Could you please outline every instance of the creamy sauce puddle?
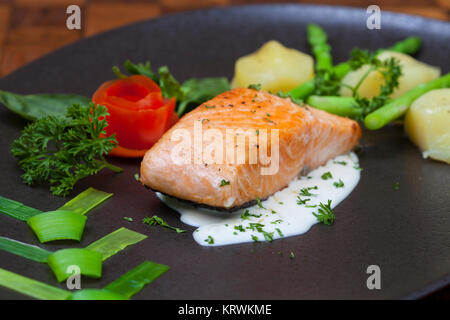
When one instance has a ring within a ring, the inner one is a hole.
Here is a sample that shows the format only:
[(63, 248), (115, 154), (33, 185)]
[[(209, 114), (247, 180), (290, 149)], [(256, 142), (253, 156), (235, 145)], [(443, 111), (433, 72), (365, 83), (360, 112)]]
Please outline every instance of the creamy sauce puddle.
[[(180, 213), (182, 222), (198, 228), (193, 233), (193, 237), (198, 244), (205, 246), (218, 246), (257, 241), (267, 241), (302, 234), (309, 230), (311, 226), (319, 222), (313, 213), (317, 213), (320, 203), (326, 204), (331, 199), (331, 208), (335, 207), (349, 195), (358, 183), (360, 176), (359, 162), (357, 157), (353, 152), (328, 161), (327, 164), (312, 171), (306, 176), (294, 179), (288, 186), (261, 202), (262, 207), (256, 205), (230, 213), (226, 213), (195, 207), (159, 193), (156, 194), (166, 205)], [(300, 195), (305, 188), (312, 196)], [(303, 200), (305, 204), (298, 204), (298, 196)]]

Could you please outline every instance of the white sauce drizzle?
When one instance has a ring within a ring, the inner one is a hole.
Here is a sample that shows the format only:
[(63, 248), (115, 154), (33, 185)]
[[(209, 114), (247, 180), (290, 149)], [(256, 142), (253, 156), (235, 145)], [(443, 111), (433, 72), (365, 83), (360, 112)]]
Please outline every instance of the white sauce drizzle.
[[(360, 176), (359, 162), (357, 157), (353, 152), (328, 161), (325, 165), (310, 172), (307, 176), (303, 176), (292, 181), (288, 186), (261, 202), (263, 208), (256, 205), (229, 213), (222, 212), (196, 207), (158, 193), (157, 196), (168, 206), (181, 214), (181, 221), (189, 225), (199, 227), (193, 233), (193, 237), (198, 244), (205, 246), (219, 246), (256, 241), (267, 241), (271, 238), (276, 239), (302, 234), (309, 230), (311, 226), (319, 222), (312, 212), (317, 213), (319, 203), (326, 204), (331, 199), (331, 208), (335, 207), (349, 195), (358, 183)], [(309, 187), (309, 192), (314, 196), (302, 196), (300, 190)], [(328, 171), (333, 177), (325, 180), (321, 177)], [(302, 200), (309, 199), (305, 204), (297, 204), (299, 194)], [(341, 179), (343, 186), (339, 187), (335, 186)], [(250, 225), (256, 223), (261, 225), (258, 232), (256, 225)], [(267, 240), (262, 230), (270, 235)], [(248, 215), (244, 214), (248, 209)]]

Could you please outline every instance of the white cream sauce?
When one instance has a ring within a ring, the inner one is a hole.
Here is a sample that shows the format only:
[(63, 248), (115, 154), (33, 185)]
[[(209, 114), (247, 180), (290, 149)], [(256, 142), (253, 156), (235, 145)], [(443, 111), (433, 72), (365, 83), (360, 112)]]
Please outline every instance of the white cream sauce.
[[(192, 235), (198, 244), (205, 246), (218, 246), (257, 241), (267, 241), (302, 234), (309, 230), (311, 226), (319, 222), (314, 213), (318, 213), (320, 203), (326, 205), (331, 199), (331, 208), (335, 207), (349, 195), (358, 183), (360, 176), (359, 162), (357, 157), (353, 152), (328, 161), (326, 165), (320, 167), (310, 172), (307, 176), (303, 176), (294, 180), (285, 188), (261, 202), (262, 207), (257, 205), (227, 213), (196, 207), (158, 193), (157, 196), (168, 206), (181, 214), (181, 221), (189, 225), (198, 227)], [(298, 197), (306, 203), (298, 205)], [(311, 196), (302, 195), (308, 190)]]

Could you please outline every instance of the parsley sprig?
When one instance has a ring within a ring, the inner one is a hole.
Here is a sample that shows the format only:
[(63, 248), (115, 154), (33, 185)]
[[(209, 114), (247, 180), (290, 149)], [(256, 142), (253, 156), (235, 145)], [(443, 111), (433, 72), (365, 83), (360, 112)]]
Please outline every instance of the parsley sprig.
[(49, 183), (51, 193), (60, 196), (67, 196), (78, 180), (97, 173), (104, 168), (108, 168), (116, 172), (121, 172), (122, 169), (107, 162), (104, 157), (117, 145), (115, 134), (105, 138), (102, 134), (106, 134), (105, 129), (107, 125), (105, 118), (108, 114), (105, 107), (91, 103), (87, 107), (75, 104), (68, 108), (65, 117), (57, 116), (49, 116), (38, 120), (26, 126), (21, 135), (11, 146), (11, 152), (19, 160), (18, 165), (24, 172), (21, 179), (28, 185)]

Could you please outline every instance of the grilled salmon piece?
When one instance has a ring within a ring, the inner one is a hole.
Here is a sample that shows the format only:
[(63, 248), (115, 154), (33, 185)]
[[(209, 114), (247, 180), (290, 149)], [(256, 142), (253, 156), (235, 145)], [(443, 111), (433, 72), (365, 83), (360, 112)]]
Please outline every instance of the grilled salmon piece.
[[(303, 171), (311, 170), (326, 163), (329, 159), (348, 152), (358, 143), (361, 133), (358, 123), (350, 119), (333, 115), (306, 105), (302, 107), (293, 103), (290, 99), (284, 99), (266, 92), (250, 89), (238, 88), (226, 92), (201, 105), (186, 115), (168, 131), (161, 138), (145, 155), (141, 165), (141, 182), (152, 189), (171, 196), (208, 206), (224, 209), (232, 209), (250, 204), (258, 198), (263, 199), (286, 187), (291, 181)], [(218, 156), (223, 149), (223, 162), (217, 161), (218, 157), (205, 160), (205, 152), (213, 141), (204, 133), (212, 128), (215, 134), (222, 134), (224, 142), (210, 154)], [(236, 140), (226, 142), (225, 138), (232, 128), (244, 130), (249, 134), (245, 138), (245, 163), (236, 161), (236, 156), (243, 150), (236, 141), (241, 132), (234, 133)], [(258, 159), (257, 163), (252, 162), (250, 147), (261, 152), (262, 148), (261, 142), (267, 142), (267, 157), (272, 157), (270, 164), (264, 163)], [(190, 138), (191, 148), (180, 148), (182, 134)], [(200, 124), (202, 129), (203, 139), (194, 140)], [(260, 139), (267, 131), (267, 140), (258, 140), (256, 144), (249, 139), (253, 133), (253, 139)], [(278, 132), (278, 149), (276, 149), (276, 139), (271, 136)], [(185, 162), (176, 159), (175, 155), (185, 156)], [(229, 155), (228, 148), (234, 152), (235, 158)], [(268, 168), (276, 169), (267, 175)], [(275, 164), (277, 151), (279, 163)], [(203, 157), (198, 156), (203, 149)], [(261, 174), (265, 167), (266, 173)]]

